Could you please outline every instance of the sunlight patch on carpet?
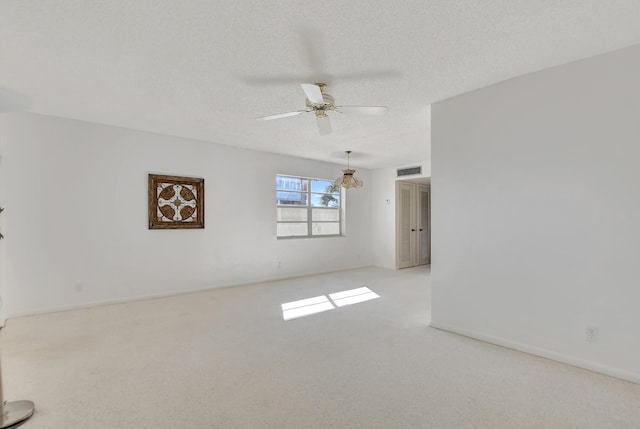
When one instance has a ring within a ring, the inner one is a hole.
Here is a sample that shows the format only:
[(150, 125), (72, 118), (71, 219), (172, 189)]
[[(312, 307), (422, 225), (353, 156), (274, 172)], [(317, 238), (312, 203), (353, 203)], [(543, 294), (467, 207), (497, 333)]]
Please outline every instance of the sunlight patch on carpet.
[(284, 320), (289, 320), (307, 316), (318, 313), (332, 310), (338, 307), (342, 307), (379, 298), (380, 296), (366, 287), (353, 289), (334, 293), (300, 300), (281, 304), (282, 311)]
[(281, 304), (283, 315), (283, 320), (289, 320), (334, 309), (334, 306), (325, 295), (316, 297)]
[(366, 287), (361, 287), (363, 288), (359, 288), (341, 292), (334, 293), (329, 295), (330, 299), (334, 302), (336, 306), (340, 307), (354, 304), (374, 299), (381, 297), (380, 296)]

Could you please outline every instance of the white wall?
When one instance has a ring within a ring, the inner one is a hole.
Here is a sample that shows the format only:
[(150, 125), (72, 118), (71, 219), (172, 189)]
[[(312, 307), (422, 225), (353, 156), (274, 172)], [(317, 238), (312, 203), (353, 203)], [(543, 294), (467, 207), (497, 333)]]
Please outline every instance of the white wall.
[[(637, 268), (640, 254), (640, 45), (627, 49), (528, 75), (432, 105), (432, 227), (433, 231), (432, 300), (432, 325), (640, 382), (640, 274)], [(598, 343), (585, 342), (586, 325), (598, 325), (601, 335)]]
[(373, 170), (371, 175), (372, 201), (372, 227), (373, 259), (374, 265), (395, 270), (395, 193), (396, 169), (391, 168)]
[[(277, 173), (325, 178), (335, 178), (343, 166), (136, 131), (38, 115), (22, 113), (7, 115), (1, 124), (6, 141), (1, 153), (6, 179), (6, 268), (5, 301), (9, 316), (209, 288), (371, 265), (370, 192), (349, 191), (347, 200), (346, 237), (276, 240), (275, 177)], [(205, 230), (147, 230), (147, 177), (148, 173), (205, 177)], [(370, 178), (368, 170), (359, 169), (358, 174), (367, 182)]]

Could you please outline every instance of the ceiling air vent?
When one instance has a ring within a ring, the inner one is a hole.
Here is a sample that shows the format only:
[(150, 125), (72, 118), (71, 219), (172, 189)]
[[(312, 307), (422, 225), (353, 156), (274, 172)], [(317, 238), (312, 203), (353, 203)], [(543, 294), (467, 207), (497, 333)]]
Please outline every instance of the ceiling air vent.
[(418, 167), (412, 167), (408, 168), (400, 169), (397, 170), (397, 176), (399, 177), (403, 176), (421, 174), (421, 166), (416, 166)]

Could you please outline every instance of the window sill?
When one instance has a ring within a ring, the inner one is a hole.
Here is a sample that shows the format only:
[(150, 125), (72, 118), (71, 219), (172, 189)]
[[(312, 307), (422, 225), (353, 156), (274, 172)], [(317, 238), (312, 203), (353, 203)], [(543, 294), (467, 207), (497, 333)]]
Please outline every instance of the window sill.
[(338, 234), (340, 235), (327, 235), (305, 236), (298, 236), (280, 237), (276, 237), (278, 241), (279, 240), (285, 240), (306, 239), (312, 239), (333, 238), (343, 238), (347, 236), (343, 234)]

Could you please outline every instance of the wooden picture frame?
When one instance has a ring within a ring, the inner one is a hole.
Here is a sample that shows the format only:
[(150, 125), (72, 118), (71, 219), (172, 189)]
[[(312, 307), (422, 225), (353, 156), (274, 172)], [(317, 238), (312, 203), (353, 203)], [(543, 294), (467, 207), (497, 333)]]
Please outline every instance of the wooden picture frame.
[(198, 178), (150, 174), (148, 174), (148, 211), (149, 229), (191, 229), (204, 228), (204, 178)]

